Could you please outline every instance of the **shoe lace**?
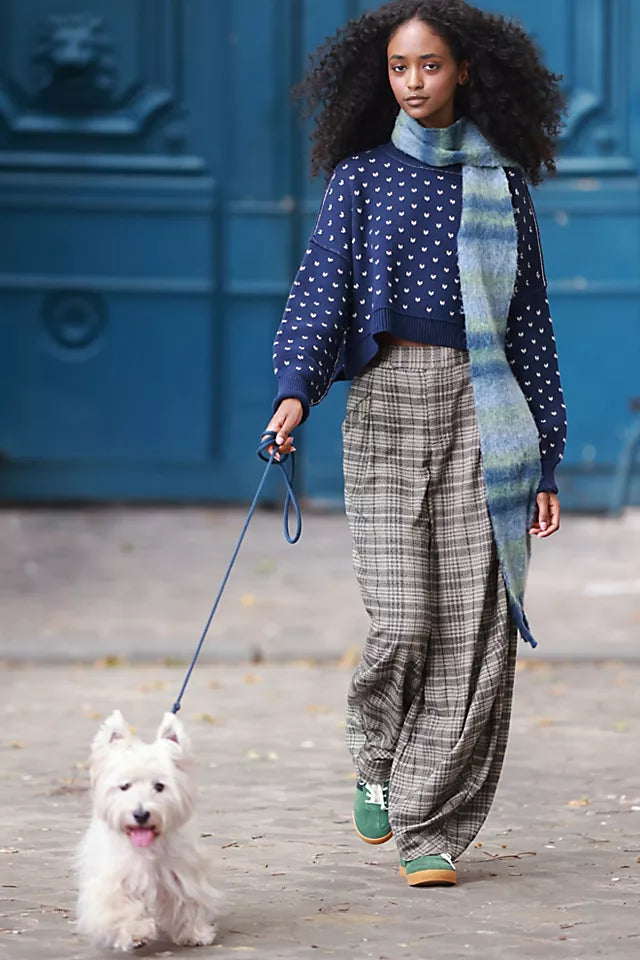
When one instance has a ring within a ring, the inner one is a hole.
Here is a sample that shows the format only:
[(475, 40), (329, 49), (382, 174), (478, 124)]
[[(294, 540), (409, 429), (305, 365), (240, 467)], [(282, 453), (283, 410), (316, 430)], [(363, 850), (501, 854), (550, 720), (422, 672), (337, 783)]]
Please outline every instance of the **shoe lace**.
[(450, 854), (446, 853), (442, 853), (441, 855), (442, 859), (446, 860), (451, 866), (454, 866), (452, 858)]
[(366, 793), (365, 803), (377, 805), (383, 810), (388, 810), (388, 787), (378, 784), (373, 784), (365, 783), (364, 785)]

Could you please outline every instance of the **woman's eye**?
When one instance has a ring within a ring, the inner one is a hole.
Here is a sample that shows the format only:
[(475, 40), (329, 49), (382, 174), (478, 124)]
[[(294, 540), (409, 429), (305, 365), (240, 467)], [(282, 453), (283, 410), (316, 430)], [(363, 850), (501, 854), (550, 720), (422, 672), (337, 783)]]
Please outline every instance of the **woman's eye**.
[(154, 787), (155, 791), (159, 793), (163, 791), (165, 786), (164, 783), (160, 782), (155, 782)]
[[(428, 63), (424, 65), (428, 72), (435, 72), (438, 68), (438, 64), (432, 63)], [(434, 69), (429, 69), (432, 68)]]
[(124, 792), (125, 791), (129, 790), (131, 784), (127, 782), (120, 785), (119, 789)]

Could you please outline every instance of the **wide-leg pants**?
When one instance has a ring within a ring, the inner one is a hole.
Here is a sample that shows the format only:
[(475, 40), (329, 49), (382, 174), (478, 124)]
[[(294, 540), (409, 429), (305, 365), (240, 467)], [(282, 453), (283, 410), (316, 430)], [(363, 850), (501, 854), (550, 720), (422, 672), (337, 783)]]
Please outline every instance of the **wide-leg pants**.
[(507, 742), (515, 667), (516, 633), (510, 614), (489, 517), (467, 352), (427, 345), (383, 347), (375, 361), (352, 382), (343, 429), (346, 509), (352, 533), (354, 568), (371, 624), (361, 658), (350, 685), (347, 710), (347, 737), (358, 775), (372, 784), (390, 780), (389, 817), (401, 858), (446, 852), (455, 858), (473, 841), (488, 813), (495, 794)]

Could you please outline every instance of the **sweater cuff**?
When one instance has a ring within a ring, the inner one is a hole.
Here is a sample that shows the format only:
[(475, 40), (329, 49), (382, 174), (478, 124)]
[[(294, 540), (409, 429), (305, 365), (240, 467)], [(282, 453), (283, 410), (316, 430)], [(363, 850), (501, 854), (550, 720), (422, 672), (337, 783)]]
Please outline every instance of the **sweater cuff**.
[(553, 460), (548, 460), (542, 459), (541, 463), (542, 471), (542, 475), (540, 483), (538, 487), (538, 493), (543, 492), (558, 493), (558, 489), (555, 478), (555, 472), (556, 462)]
[(273, 403), (272, 409), (274, 414), (282, 401), (290, 398), (299, 400), (303, 408), (303, 416), (301, 422), (302, 423), (308, 418), (310, 402), (309, 399), (309, 386), (305, 379), (295, 374), (283, 373), (278, 379), (278, 391)]

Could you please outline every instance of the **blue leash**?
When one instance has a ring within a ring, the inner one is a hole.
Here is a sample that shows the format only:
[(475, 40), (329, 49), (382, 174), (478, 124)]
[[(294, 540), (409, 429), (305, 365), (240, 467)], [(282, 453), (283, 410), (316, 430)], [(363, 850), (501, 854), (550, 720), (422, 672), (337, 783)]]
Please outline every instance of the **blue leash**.
[[(275, 445), (276, 431), (269, 431), (263, 435), (256, 455), (267, 464), (264, 471), (245, 521), (230, 562), (227, 568), (217, 595), (176, 701), (173, 705), (171, 713), (176, 714), (180, 709), (181, 701), (216, 611), (255, 509), (271, 466), (280, 466), (286, 489), (283, 520), (284, 535), (288, 543), (294, 544), (299, 540), (302, 530), (302, 522), (301, 511), (293, 489), (295, 470), (294, 454), (286, 455), (279, 460), (274, 460), (279, 448)], [(291, 535), (289, 524), (289, 508), (293, 508), (296, 520), (295, 534)], [(289, 473), (284, 464), (291, 457), (291, 468)], [(272, 452), (268, 455), (267, 450), (268, 446), (273, 446)]]

